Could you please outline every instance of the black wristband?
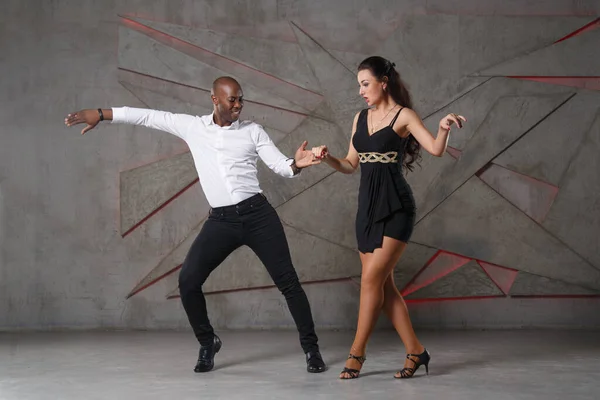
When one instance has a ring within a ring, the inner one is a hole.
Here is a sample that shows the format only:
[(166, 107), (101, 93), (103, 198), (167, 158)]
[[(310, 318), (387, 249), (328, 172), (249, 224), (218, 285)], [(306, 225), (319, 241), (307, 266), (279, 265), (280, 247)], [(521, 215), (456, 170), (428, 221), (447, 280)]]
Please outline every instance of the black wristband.
[(100, 121), (104, 121), (104, 116), (101, 108), (96, 109), (98, 110)]
[(296, 163), (295, 159), (292, 159), (292, 163), (290, 165), (294, 174), (295, 175), (297, 175), (303, 170), (297, 166)]

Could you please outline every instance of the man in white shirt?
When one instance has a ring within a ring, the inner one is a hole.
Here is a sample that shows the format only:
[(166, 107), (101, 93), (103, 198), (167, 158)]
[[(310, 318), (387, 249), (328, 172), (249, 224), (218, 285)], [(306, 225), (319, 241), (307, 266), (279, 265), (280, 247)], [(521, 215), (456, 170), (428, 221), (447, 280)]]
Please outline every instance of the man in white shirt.
[(303, 168), (320, 163), (303, 142), (293, 158), (287, 158), (280, 152), (260, 125), (249, 121), (238, 121), (243, 105), (243, 93), (237, 81), (230, 77), (221, 77), (214, 81), (211, 97), (214, 105), (213, 113), (202, 117), (160, 111), (127, 107), (79, 111), (68, 115), (64, 122), (68, 126), (85, 123), (82, 134), (94, 128), (100, 121), (110, 120), (114, 123), (140, 125), (172, 133), (186, 141), (192, 154), (202, 188), (211, 207), (209, 216), (191, 247), (179, 274), (179, 287), (183, 306), (201, 348), (194, 372), (207, 372), (213, 369), (215, 356), (222, 344), (209, 322), (202, 286), (212, 271), (240, 246), (247, 245), (255, 252), (284, 296), (299, 332), (300, 343), (305, 353), (308, 372), (322, 372), (326, 367), (320, 354), (309, 302), (300, 284), (291, 260), (288, 244), (278, 215), (263, 195), (258, 183), (256, 163), (259, 156), (275, 173), (285, 177), (295, 177)]

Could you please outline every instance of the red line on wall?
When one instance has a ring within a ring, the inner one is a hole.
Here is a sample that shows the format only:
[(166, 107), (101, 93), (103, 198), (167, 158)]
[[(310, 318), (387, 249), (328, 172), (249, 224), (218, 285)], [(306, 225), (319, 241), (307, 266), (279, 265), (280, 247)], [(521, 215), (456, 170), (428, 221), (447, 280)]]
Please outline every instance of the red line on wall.
[(132, 232), (157, 213), (181, 195), (193, 185), (199, 182), (199, 178), (197, 178), (182, 189), (173, 196), (167, 200), (150, 213), (145, 217), (134, 225), (124, 233), (121, 235), (123, 238)]
[(599, 27), (600, 27), (600, 18), (598, 18), (575, 31), (558, 40), (553, 44), (555, 44), (573, 37), (581, 34), (587, 31), (595, 29)]
[(133, 291), (126, 296), (126, 299), (128, 299), (152, 285), (176, 271), (181, 268), (181, 265), (178, 265), (178, 266), (161, 275), (145, 285)]

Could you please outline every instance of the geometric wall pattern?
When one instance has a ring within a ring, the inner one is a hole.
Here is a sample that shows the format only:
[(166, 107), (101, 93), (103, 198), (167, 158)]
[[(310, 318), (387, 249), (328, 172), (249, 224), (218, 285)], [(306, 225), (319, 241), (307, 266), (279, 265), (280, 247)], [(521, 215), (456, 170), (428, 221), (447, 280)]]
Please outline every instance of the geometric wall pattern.
[[(438, 159), (423, 153), (422, 165), (407, 176), (417, 200), (418, 214), (414, 235), (394, 274), (396, 284), (409, 301), (520, 296), (600, 296), (600, 209), (598, 205), (600, 154), (600, 57), (595, 56), (600, 40), (600, 19), (588, 17), (526, 17), (477, 16), (395, 14), (375, 30), (380, 48), (369, 47), (372, 38), (337, 38), (326, 33), (320, 25), (286, 20), (235, 33), (230, 26), (202, 28), (124, 15), (119, 28), (119, 83), (149, 107), (196, 114), (210, 113), (210, 86), (215, 77), (227, 74), (240, 79), (246, 99), (244, 117), (262, 124), (283, 153), (291, 154), (304, 139), (311, 145), (327, 144), (334, 155), (346, 154), (352, 118), (364, 105), (358, 95), (355, 71), (358, 61), (375, 52), (393, 60), (411, 90), (417, 110), (433, 133), (440, 118), (450, 111), (468, 116), (468, 124), (451, 132), (447, 154)], [(361, 268), (354, 239), (354, 220), (358, 174), (346, 176), (320, 166), (304, 171), (300, 178), (289, 181), (274, 175), (262, 165), (259, 174), (263, 190), (282, 218), (294, 261), (302, 282), (331, 282), (359, 277)], [(185, 190), (196, 187), (197, 178), (189, 152), (121, 173), (121, 235), (129, 234)], [(206, 283), (206, 293), (261, 289), (273, 285), (254, 253), (244, 248), (233, 253)], [(128, 295), (133, 296), (163, 278), (173, 287), (165, 296), (178, 297), (176, 273), (203, 221), (198, 221), (197, 227), (158, 264), (145, 274)], [(442, 68), (435, 67), (440, 59), (446, 60)], [(497, 30), (508, 33), (500, 39)]]

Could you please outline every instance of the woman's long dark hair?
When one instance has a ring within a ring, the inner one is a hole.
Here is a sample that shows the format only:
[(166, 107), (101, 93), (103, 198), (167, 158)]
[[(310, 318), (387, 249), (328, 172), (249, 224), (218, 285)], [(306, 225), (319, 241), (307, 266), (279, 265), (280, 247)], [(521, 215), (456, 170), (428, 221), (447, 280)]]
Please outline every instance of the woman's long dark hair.
[[(381, 82), (387, 80), (387, 91), (395, 102), (403, 107), (407, 107), (412, 109), (412, 104), (411, 97), (397, 70), (395, 68), (395, 64), (384, 58), (379, 56), (373, 56), (367, 58), (360, 63), (358, 67), (358, 71), (364, 70), (368, 69), (377, 80)], [(404, 149), (403, 158), (403, 166), (411, 172), (414, 168), (412, 164), (421, 158), (420, 151), (421, 147), (418, 141), (411, 135), (409, 135)]]

